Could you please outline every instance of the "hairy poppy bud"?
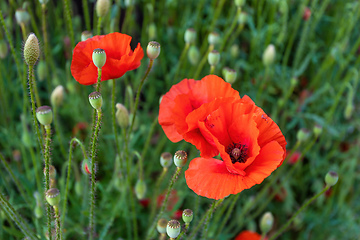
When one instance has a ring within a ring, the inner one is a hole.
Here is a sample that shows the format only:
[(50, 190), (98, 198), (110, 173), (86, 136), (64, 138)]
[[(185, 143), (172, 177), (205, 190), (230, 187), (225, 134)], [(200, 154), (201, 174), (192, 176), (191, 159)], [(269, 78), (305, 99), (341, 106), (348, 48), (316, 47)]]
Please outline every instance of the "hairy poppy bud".
[(30, 20), (30, 16), (28, 12), (24, 9), (21, 8), (16, 10), (15, 15), (16, 20), (19, 25), (23, 24), (27, 24)]
[(124, 128), (128, 127), (129, 123), (129, 115), (128, 111), (125, 106), (119, 103), (117, 103), (116, 106), (117, 110), (115, 115), (116, 117), (117, 123), (118, 123), (120, 127)]
[(103, 17), (108, 13), (110, 6), (110, 1), (108, 0), (98, 0), (96, 3), (96, 12), (98, 17)]
[(192, 45), (193, 46), (190, 46), (188, 53), (188, 58), (191, 64), (194, 65), (198, 64), (200, 57), (200, 52), (198, 48), (196, 46)]
[(266, 212), (262, 217), (260, 221), (260, 226), (261, 232), (266, 234), (267, 233), (271, 230), (272, 226), (273, 226), (274, 218), (271, 212)]
[(81, 41), (84, 41), (92, 37), (93, 37), (92, 32), (88, 31), (83, 31), (81, 35)]
[(184, 166), (186, 164), (187, 160), (187, 154), (186, 152), (182, 150), (179, 150), (175, 153), (174, 158), (174, 162), (176, 166), (180, 168)]
[(185, 42), (185, 43), (190, 44), (194, 43), (196, 40), (196, 31), (192, 28), (188, 28), (185, 32), (184, 38)]
[(147, 50), (147, 56), (152, 60), (156, 59), (159, 56), (160, 52), (160, 45), (159, 43), (155, 41), (152, 41), (148, 43)]
[(138, 180), (135, 186), (135, 193), (138, 199), (141, 200), (145, 197), (147, 189), (146, 184), (142, 179), (138, 179)]
[(105, 65), (106, 61), (106, 55), (105, 50), (98, 48), (93, 50), (92, 59), (94, 64), (97, 68), (101, 68)]
[(190, 209), (185, 209), (182, 214), (182, 218), (185, 223), (190, 223), (193, 219), (193, 211)]
[(3, 59), (8, 55), (8, 47), (6, 42), (4, 41), (6, 40), (0, 40), (0, 58)]
[(50, 97), (51, 103), (53, 106), (57, 106), (57, 107), (61, 105), (63, 101), (64, 97), (64, 87), (62, 85), (58, 85), (52, 92)]
[(103, 100), (101, 94), (98, 92), (93, 92), (91, 93), (90, 93), (89, 97), (89, 101), (92, 107), (97, 110), (100, 110), (102, 106)]
[(213, 66), (217, 65), (220, 60), (220, 53), (218, 51), (214, 50), (212, 51), (208, 54), (208, 61), (211, 66)]
[(326, 175), (325, 177), (325, 181), (328, 187), (329, 185), (330, 187), (335, 185), (338, 181), (338, 177), (339, 178), (337, 173), (333, 171), (329, 171)]
[(273, 44), (270, 44), (265, 50), (262, 57), (263, 62), (264, 66), (268, 67), (269, 66), (273, 64), (274, 63), (276, 54), (275, 47)]
[(157, 225), (157, 229), (160, 234), (162, 234), (166, 233), (166, 229), (168, 221), (166, 219), (162, 218), (158, 220)]
[(40, 54), (40, 51), (38, 39), (34, 33), (30, 33), (26, 41), (25, 40), (24, 50), (23, 55), (24, 53), (24, 59), (27, 65), (32, 66), (34, 66), (39, 58)]
[(163, 168), (167, 168), (171, 166), (172, 162), (172, 154), (168, 152), (164, 152), (163, 154), (162, 152), (160, 159), (160, 163)]
[(210, 45), (215, 45), (219, 43), (220, 39), (220, 35), (216, 32), (211, 32), (208, 36), (208, 41)]
[(41, 125), (45, 125), (43, 126), (50, 125), (52, 122), (53, 116), (51, 107), (47, 106), (42, 106), (38, 108), (37, 108), (36, 112), (36, 116)]
[(46, 199), (48, 203), (52, 206), (57, 206), (59, 204), (60, 200), (60, 191), (56, 188), (53, 188), (49, 189), (46, 193)]

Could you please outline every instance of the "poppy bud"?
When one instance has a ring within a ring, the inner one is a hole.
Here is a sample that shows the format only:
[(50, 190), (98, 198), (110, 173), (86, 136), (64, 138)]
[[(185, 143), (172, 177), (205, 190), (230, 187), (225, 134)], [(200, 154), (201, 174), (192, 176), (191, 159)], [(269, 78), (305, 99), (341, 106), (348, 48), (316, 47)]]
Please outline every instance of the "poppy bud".
[(262, 217), (260, 221), (260, 226), (261, 232), (266, 234), (267, 233), (271, 230), (272, 226), (273, 226), (274, 218), (271, 212), (266, 212)]
[(314, 136), (315, 135), (317, 138), (322, 132), (322, 126), (317, 124), (313, 127)]
[(208, 36), (208, 41), (210, 45), (215, 45), (219, 43), (220, 39), (220, 35), (216, 32), (211, 32)]
[(211, 66), (213, 66), (217, 65), (220, 60), (220, 53), (218, 51), (214, 50), (212, 51), (208, 54), (208, 61)]
[(40, 61), (37, 66), (37, 74), (38, 80), (42, 82), (45, 79), (46, 75), (46, 63), (44, 61)]
[(0, 58), (3, 59), (8, 55), (8, 47), (6, 42), (4, 41), (6, 40), (0, 40)]
[(162, 218), (158, 220), (157, 225), (157, 229), (160, 234), (162, 234), (166, 233), (166, 229), (168, 221), (166, 219)]
[(90, 93), (89, 96), (89, 101), (91, 105), (94, 109), (99, 110), (101, 109), (103, 101), (102, 97), (100, 93), (95, 91), (95, 92)]
[(187, 154), (186, 152), (182, 150), (178, 150), (174, 155), (174, 163), (177, 167), (181, 168), (182, 167), (186, 164), (187, 160)]
[(21, 8), (16, 10), (15, 15), (16, 20), (19, 25), (23, 24), (27, 24), (30, 20), (30, 16), (28, 12), (24, 9)]
[(166, 230), (168, 236), (172, 239), (174, 239), (178, 237), (181, 231), (181, 225), (179, 221), (175, 220), (170, 220), (167, 225)]
[(41, 218), (43, 215), (43, 209), (39, 206), (37, 205), (34, 210), (34, 214), (36, 218)]
[(182, 218), (184, 222), (188, 224), (189, 223), (193, 220), (193, 211), (190, 209), (185, 209), (182, 214)]
[(276, 54), (275, 47), (273, 44), (269, 44), (271, 45), (268, 45), (263, 54), (262, 59), (263, 63), (265, 67), (268, 67), (274, 63)]
[(228, 68), (227, 68), (223, 71), (225, 72), (224, 77), (225, 77), (225, 81), (231, 84), (233, 84), (236, 80), (236, 78), (237, 74), (235, 70)]
[(81, 41), (84, 41), (92, 37), (93, 37), (92, 32), (88, 31), (83, 31), (81, 35)]
[(105, 64), (106, 62), (106, 55), (105, 50), (98, 48), (93, 50), (92, 58), (93, 62), (96, 67), (101, 69)]
[(155, 41), (152, 41), (148, 43), (147, 50), (147, 56), (152, 60), (156, 59), (159, 56), (160, 52), (160, 45), (159, 43)]
[(129, 115), (128, 111), (125, 106), (119, 103), (117, 103), (116, 106), (117, 110), (115, 115), (116, 117), (117, 123), (118, 123), (120, 127), (124, 128), (128, 127), (129, 123)]
[(142, 200), (145, 196), (147, 189), (146, 184), (142, 179), (138, 179), (138, 180), (135, 186), (135, 193), (138, 199), (138, 200)]
[(329, 171), (326, 175), (325, 177), (325, 181), (326, 185), (330, 187), (335, 185), (338, 181), (338, 177), (339, 178), (337, 173), (333, 171)]
[(235, 45), (232, 45), (230, 49), (230, 53), (232, 58), (237, 58), (239, 54), (239, 46), (237, 44), (233, 44)]
[(238, 7), (242, 7), (245, 3), (245, 0), (236, 0), (234, 1), (236, 6)]
[(58, 85), (52, 92), (50, 97), (51, 103), (53, 106), (57, 106), (57, 107), (61, 105), (63, 101), (64, 95), (64, 87), (62, 85)]
[(23, 55), (24, 53), (24, 59), (27, 65), (32, 66), (34, 66), (36, 63), (40, 55), (40, 51), (38, 39), (34, 33), (30, 33), (24, 45), (24, 50)]
[(82, 162), (81, 168), (83, 173), (86, 175), (87, 175), (91, 174), (90, 163), (89, 159), (84, 159)]
[(108, 0), (98, 0), (96, 3), (96, 12), (98, 17), (103, 17), (108, 13), (110, 6), (110, 1)]
[(184, 38), (185, 42), (185, 43), (190, 44), (194, 43), (196, 40), (196, 31), (192, 28), (188, 28), (185, 32)]
[(192, 45), (193, 46), (190, 46), (188, 53), (188, 58), (191, 64), (194, 65), (198, 64), (200, 56), (200, 54), (199, 50), (196, 46)]
[(21, 140), (25, 147), (30, 148), (28, 147), (32, 147), (33, 143), (32, 145), (32, 140), (28, 132), (27, 131), (23, 131), (22, 134)]
[(344, 116), (346, 120), (347, 118), (347, 120), (351, 118), (354, 108), (354, 105), (350, 100), (346, 105), (344, 112)]
[(149, 39), (156, 39), (156, 30), (157, 32), (156, 27), (157, 26), (153, 23), (150, 23), (152, 24), (149, 24), (148, 29), (148, 35)]
[(241, 12), (238, 17), (238, 23), (241, 25), (246, 23), (247, 21), (247, 17), (248, 19), (247, 13), (243, 12)]
[(38, 120), (40, 123), (41, 124), (45, 126), (50, 125), (52, 122), (53, 116), (51, 107), (47, 106), (42, 106), (38, 108), (37, 108), (36, 112), (36, 116)]
[(46, 193), (46, 199), (48, 203), (52, 206), (57, 206), (59, 204), (60, 200), (60, 191), (56, 188), (53, 188), (49, 189)]
[(310, 133), (308, 129), (303, 128), (301, 129), (297, 132), (297, 141), (302, 142), (303, 142), (307, 141), (310, 135)]
[(160, 163), (163, 168), (169, 168), (171, 166), (172, 162), (172, 154), (168, 152), (164, 152), (163, 154), (162, 152), (160, 159)]
[[(49, 165), (49, 175), (50, 179), (55, 179), (56, 177), (56, 170), (54, 166), (53, 165)], [(46, 175), (46, 170), (44, 167), (44, 175)]]

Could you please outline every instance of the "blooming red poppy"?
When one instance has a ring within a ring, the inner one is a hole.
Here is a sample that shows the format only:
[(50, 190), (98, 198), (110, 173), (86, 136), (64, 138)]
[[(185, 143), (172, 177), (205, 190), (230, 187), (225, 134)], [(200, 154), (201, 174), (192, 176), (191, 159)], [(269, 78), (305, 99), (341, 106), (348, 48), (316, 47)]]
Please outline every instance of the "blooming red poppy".
[(71, 72), (73, 76), (80, 84), (87, 85), (95, 84), (97, 80), (98, 71), (92, 60), (93, 50), (99, 48), (105, 50), (106, 56), (106, 62), (102, 69), (101, 81), (118, 78), (124, 75), (128, 71), (136, 69), (140, 66), (140, 62), (144, 55), (143, 50), (139, 43), (133, 52), (130, 47), (131, 37), (125, 34), (115, 32), (105, 35), (95, 36), (84, 41), (79, 42), (74, 49), (73, 53), (73, 57), (71, 65)]
[[(235, 240), (259, 240), (261, 239), (261, 235), (255, 232), (250, 231), (246, 230), (244, 231), (243, 231), (238, 235), (236, 236)], [(265, 240), (268, 238), (263, 239)]]

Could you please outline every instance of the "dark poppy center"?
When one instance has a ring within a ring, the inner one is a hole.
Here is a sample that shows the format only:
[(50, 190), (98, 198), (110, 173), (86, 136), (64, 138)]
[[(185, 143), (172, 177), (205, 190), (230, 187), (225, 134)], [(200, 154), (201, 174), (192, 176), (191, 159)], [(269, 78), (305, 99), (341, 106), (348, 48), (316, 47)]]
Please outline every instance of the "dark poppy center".
[(227, 147), (226, 152), (228, 153), (233, 164), (237, 162), (241, 163), (245, 163), (247, 159), (247, 157), (248, 147), (244, 144), (237, 143), (233, 143)]

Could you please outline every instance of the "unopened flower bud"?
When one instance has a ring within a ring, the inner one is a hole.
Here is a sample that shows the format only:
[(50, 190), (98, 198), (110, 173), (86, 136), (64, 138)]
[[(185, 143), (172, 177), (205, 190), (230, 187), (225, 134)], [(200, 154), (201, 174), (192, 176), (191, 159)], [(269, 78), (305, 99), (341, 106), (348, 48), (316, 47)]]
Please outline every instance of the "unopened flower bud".
[[(55, 179), (56, 177), (56, 170), (54, 166), (53, 165), (49, 165), (49, 175), (50, 179)], [(44, 175), (46, 175), (46, 168), (44, 168), (43, 171), (44, 171)]]
[(181, 225), (179, 221), (175, 220), (170, 220), (167, 225), (166, 230), (167, 234), (170, 238), (174, 238), (174, 239), (178, 237), (181, 231)]
[(248, 19), (247, 13), (243, 12), (241, 12), (238, 17), (238, 23), (241, 24), (245, 24), (247, 21), (247, 17)]
[(41, 218), (43, 215), (43, 211), (42, 207), (41, 207), (37, 205), (34, 210), (34, 214), (36, 218)]
[(218, 51), (214, 50), (212, 51), (208, 54), (208, 61), (211, 66), (213, 66), (217, 65), (220, 60), (220, 53)]
[(147, 189), (146, 184), (143, 179), (138, 179), (137, 183), (136, 181), (135, 189), (135, 193), (138, 200), (142, 200), (145, 197)]
[(332, 187), (330, 186), (334, 186), (338, 181), (338, 177), (339, 178), (337, 173), (333, 171), (329, 171), (326, 175), (325, 177), (325, 181), (326, 185)]
[(233, 84), (236, 80), (237, 72), (235, 70), (228, 68), (227, 68), (223, 71), (225, 72), (224, 77), (225, 77), (225, 81), (231, 84)]
[(307, 129), (304, 128), (300, 129), (297, 133), (297, 141), (302, 142), (303, 142), (307, 141), (310, 136), (310, 131)]
[(237, 44), (233, 44), (235, 45), (232, 45), (230, 49), (230, 53), (232, 58), (237, 58), (239, 54), (239, 52), (240, 50), (238, 45)]
[(266, 212), (262, 217), (260, 221), (260, 226), (261, 232), (266, 234), (267, 233), (271, 230), (272, 226), (273, 226), (274, 218), (271, 212)]
[(96, 12), (98, 17), (103, 17), (108, 13), (110, 6), (110, 1), (108, 0), (98, 0), (96, 3)]
[(350, 100), (346, 105), (345, 107), (344, 114), (345, 119), (349, 120), (351, 117), (353, 113), (354, 109), (354, 105)]
[(220, 39), (220, 35), (216, 32), (211, 32), (208, 36), (208, 41), (210, 45), (215, 45), (219, 43)]
[(148, 36), (150, 40), (155, 39), (156, 39), (156, 35), (157, 37), (156, 32), (157, 32), (156, 25), (154, 23), (150, 23), (152, 24), (149, 24), (148, 29)]
[(157, 225), (157, 229), (160, 234), (162, 234), (166, 233), (166, 230), (168, 221), (166, 219), (162, 218), (158, 220)]
[(106, 61), (106, 55), (105, 50), (98, 48), (93, 50), (92, 59), (94, 64), (97, 68), (101, 68), (105, 65)]
[(127, 108), (123, 105), (119, 103), (117, 103), (116, 106), (117, 110), (115, 115), (116, 117), (117, 123), (118, 123), (120, 127), (124, 128), (128, 127), (129, 123), (129, 114)]
[(82, 171), (85, 175), (89, 175), (91, 174), (90, 163), (89, 159), (84, 159), (82, 162), (81, 167)]
[(273, 44), (269, 44), (271, 45), (268, 45), (263, 54), (262, 59), (264, 66), (268, 67), (269, 66), (273, 64), (275, 60), (276, 53), (275, 46)]
[(194, 45), (193, 45), (191, 46), (190, 47), (188, 53), (188, 58), (191, 64), (194, 65), (198, 64), (200, 57), (200, 52), (198, 48)]
[(81, 35), (81, 41), (84, 41), (92, 37), (93, 37), (92, 32), (88, 31), (83, 31)]
[(8, 47), (6, 42), (4, 41), (6, 40), (0, 40), (0, 58), (3, 59), (8, 55)]
[(322, 133), (322, 126), (318, 124), (316, 124), (313, 128), (314, 135), (317, 137)]
[(21, 8), (16, 10), (15, 15), (16, 20), (19, 25), (23, 24), (27, 24), (30, 20), (30, 16), (28, 12), (24, 9)]
[(171, 166), (172, 162), (172, 154), (168, 152), (164, 152), (163, 154), (162, 152), (160, 159), (160, 163), (163, 168), (169, 168)]
[(51, 107), (47, 106), (42, 106), (38, 108), (37, 108), (36, 112), (36, 116), (40, 124), (45, 125), (43, 126), (50, 125), (52, 122), (53, 116)]
[(182, 218), (185, 223), (190, 223), (193, 219), (193, 211), (190, 209), (185, 209), (182, 214)]
[(177, 167), (181, 168), (182, 167), (186, 164), (187, 160), (187, 154), (186, 152), (182, 150), (178, 150), (174, 155), (174, 163)]
[(147, 50), (147, 55), (149, 58), (149, 59), (153, 60), (157, 58), (159, 56), (160, 52), (160, 45), (159, 43), (155, 41), (152, 41), (148, 43)]
[(37, 76), (39, 81), (41, 82), (45, 79), (46, 75), (46, 65), (45, 61), (39, 61), (39, 63), (37, 65)]
[(90, 93), (89, 96), (89, 101), (91, 105), (94, 109), (99, 110), (101, 109), (103, 101), (102, 97), (100, 93), (95, 91), (95, 92)]
[(196, 40), (196, 31), (192, 28), (188, 28), (185, 32), (184, 38), (185, 42), (185, 43), (190, 44), (194, 43)]
[(40, 54), (40, 51), (38, 39), (34, 33), (30, 33), (24, 45), (24, 59), (27, 65), (32, 66), (34, 66), (39, 58)]
[(59, 204), (60, 200), (60, 191), (56, 188), (53, 188), (49, 189), (46, 193), (46, 199), (48, 203), (52, 206), (57, 206)]
[(52, 92), (50, 97), (51, 103), (52, 105), (57, 107), (61, 105), (63, 101), (64, 97), (64, 87), (62, 85), (58, 85)]

